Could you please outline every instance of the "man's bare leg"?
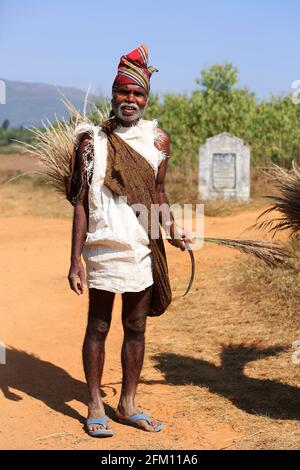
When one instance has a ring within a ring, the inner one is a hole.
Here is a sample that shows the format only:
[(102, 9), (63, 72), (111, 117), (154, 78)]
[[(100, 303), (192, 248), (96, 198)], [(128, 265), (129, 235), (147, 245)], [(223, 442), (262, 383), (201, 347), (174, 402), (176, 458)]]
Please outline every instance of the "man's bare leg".
[[(112, 308), (115, 294), (107, 291), (96, 289), (89, 289), (89, 301), (88, 322), (82, 352), (84, 369), (89, 393), (88, 418), (101, 418), (105, 416), (105, 411), (100, 393), (100, 387), (103, 370), (105, 354), (105, 341), (110, 327), (111, 321)], [(89, 431), (97, 430), (105, 427), (110, 430), (109, 423), (105, 426), (95, 425), (88, 425)]]
[[(145, 345), (145, 337), (146, 321), (149, 310), (152, 287), (151, 286), (140, 292), (127, 292), (121, 295), (123, 299), (122, 314), (122, 320), (124, 332), (124, 340), (122, 348), (122, 364), (123, 374), (122, 389), (116, 415), (120, 418), (128, 418), (138, 413), (135, 403), (135, 397), (144, 359)], [(151, 426), (144, 420), (138, 420), (137, 423), (140, 427), (151, 431)], [(157, 421), (153, 419), (152, 427), (156, 427)]]

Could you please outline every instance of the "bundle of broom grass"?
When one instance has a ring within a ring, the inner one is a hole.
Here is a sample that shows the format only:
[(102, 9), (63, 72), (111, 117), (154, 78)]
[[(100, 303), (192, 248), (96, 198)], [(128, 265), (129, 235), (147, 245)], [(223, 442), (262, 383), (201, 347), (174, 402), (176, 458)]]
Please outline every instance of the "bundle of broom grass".
[[(88, 124), (93, 125), (93, 123), (88, 117), (86, 112), (88, 101), (88, 92), (84, 100), (83, 112), (81, 113), (65, 96), (61, 100), (68, 110), (70, 117), (68, 121), (64, 119), (58, 121), (57, 117), (53, 123), (48, 120), (42, 122), (43, 128), (32, 127), (27, 129), (34, 135), (34, 143), (30, 144), (25, 142), (17, 141), (19, 150), (24, 153), (38, 160), (41, 165), (41, 171), (28, 172), (42, 175), (48, 184), (52, 185), (58, 193), (66, 195), (66, 190), (67, 182), (71, 179), (74, 169), (76, 153), (76, 148), (73, 135), (76, 128), (81, 124)], [(93, 104), (93, 110), (100, 124), (103, 125), (109, 120), (109, 107), (105, 102), (101, 110)]]
[[(54, 124), (48, 121), (44, 125), (44, 129), (32, 128), (28, 129), (34, 134), (35, 139), (34, 143), (30, 144), (23, 142), (19, 142), (19, 146), (23, 151), (37, 159), (42, 165), (42, 171), (37, 173), (42, 174), (51, 185), (53, 185), (58, 192), (66, 195), (66, 181), (70, 180), (74, 168), (75, 156), (75, 148), (73, 135), (74, 131), (79, 124), (86, 123), (93, 124), (86, 115), (87, 94), (84, 103), (83, 113), (81, 113), (64, 97), (62, 100), (70, 114), (70, 120), (56, 121)], [(287, 266), (290, 255), (280, 244), (257, 240), (229, 239), (210, 237), (204, 237), (204, 242), (213, 243), (237, 249), (241, 252), (254, 256), (268, 264), (270, 266), (275, 267), (286, 264)], [(105, 105), (101, 111), (95, 106), (94, 106), (99, 126), (107, 125), (108, 121), (111, 119), (109, 106)]]
[[(264, 197), (273, 203), (270, 207), (263, 211), (258, 217), (255, 224), (247, 229), (253, 228), (262, 229), (268, 231), (274, 239), (277, 232), (288, 230), (290, 239), (299, 236), (300, 228), (300, 167), (293, 160), (291, 171), (274, 164), (263, 170), (264, 174), (269, 177), (275, 188), (276, 194)], [(269, 214), (275, 212), (279, 215), (272, 218), (264, 218)]]
[(260, 240), (244, 239), (234, 239), (220, 238), (204, 237), (204, 241), (209, 243), (213, 243), (225, 246), (236, 249), (241, 252), (246, 254), (251, 255), (265, 262), (268, 266), (272, 267), (276, 267), (280, 265), (289, 265), (288, 261), (291, 256), (284, 247), (277, 243)]

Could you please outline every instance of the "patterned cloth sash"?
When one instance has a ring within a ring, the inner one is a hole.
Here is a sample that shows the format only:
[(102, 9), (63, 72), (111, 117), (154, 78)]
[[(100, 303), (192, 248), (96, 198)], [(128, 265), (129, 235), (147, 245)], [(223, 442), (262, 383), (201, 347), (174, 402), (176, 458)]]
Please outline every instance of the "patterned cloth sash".
[[(126, 203), (130, 205), (142, 205), (148, 210), (136, 211), (136, 215), (147, 232), (150, 244), (152, 255), (152, 260), (153, 282), (150, 309), (148, 316), (158, 316), (164, 313), (172, 300), (172, 294), (170, 285), (166, 255), (160, 225), (159, 227), (156, 192), (155, 174), (153, 169), (146, 159), (116, 134), (112, 133), (108, 135), (108, 146), (107, 163), (104, 183), (111, 191), (120, 196), (127, 197)], [(153, 223), (156, 224), (157, 237), (151, 237)]]

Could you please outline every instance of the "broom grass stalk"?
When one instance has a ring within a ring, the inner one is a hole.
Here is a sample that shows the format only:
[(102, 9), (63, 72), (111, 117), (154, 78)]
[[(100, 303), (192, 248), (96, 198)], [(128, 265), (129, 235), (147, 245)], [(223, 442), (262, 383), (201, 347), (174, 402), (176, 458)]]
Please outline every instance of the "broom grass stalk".
[[(278, 267), (284, 265), (287, 267), (291, 267), (289, 260), (293, 257), (291, 253), (278, 243), (269, 242), (267, 241), (244, 239), (232, 239), (212, 237), (193, 237), (192, 240), (201, 240), (205, 243), (212, 243), (225, 246), (236, 249), (241, 252), (256, 257), (271, 267)], [(171, 236), (166, 239), (172, 240)]]

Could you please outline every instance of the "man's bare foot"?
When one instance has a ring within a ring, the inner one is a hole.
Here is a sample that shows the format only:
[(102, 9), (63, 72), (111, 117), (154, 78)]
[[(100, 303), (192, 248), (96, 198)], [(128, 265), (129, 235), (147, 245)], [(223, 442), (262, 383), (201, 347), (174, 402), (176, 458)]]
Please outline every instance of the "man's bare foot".
[[(125, 421), (138, 414), (141, 414), (142, 412), (136, 409), (135, 406), (127, 406), (121, 405), (119, 404), (117, 409), (116, 412), (116, 417), (121, 421)], [(159, 424), (157, 420), (151, 418), (151, 424), (149, 424), (149, 422), (144, 419), (139, 419), (134, 422), (135, 426), (145, 430), (148, 431), (153, 432)]]
[[(91, 419), (103, 418), (106, 416), (103, 404), (98, 404), (90, 403), (88, 407), (88, 419), (93, 418)], [(113, 431), (107, 422), (106, 425), (98, 424), (87, 424), (87, 427), (89, 431), (97, 431), (103, 429), (107, 429), (105, 430)]]

